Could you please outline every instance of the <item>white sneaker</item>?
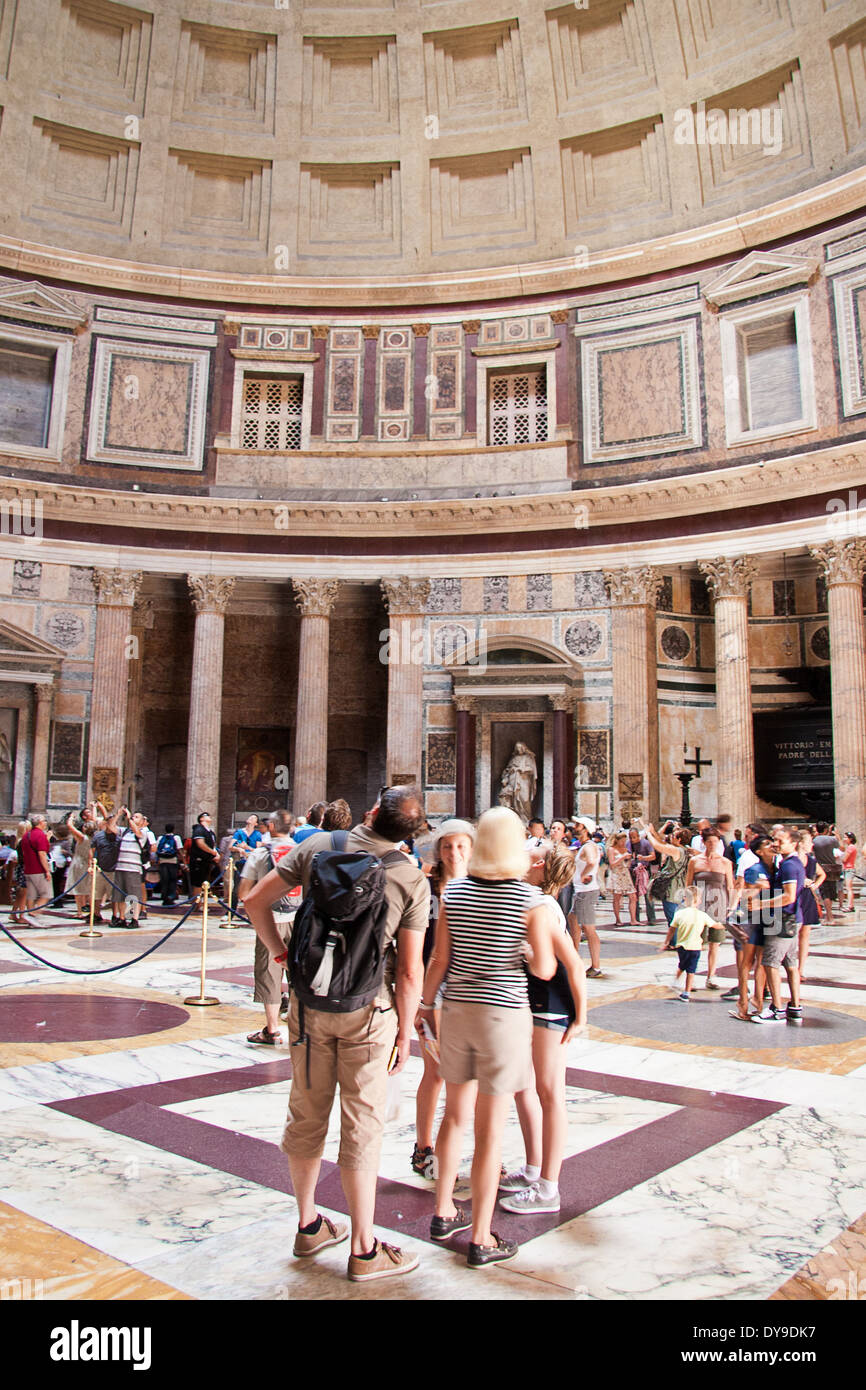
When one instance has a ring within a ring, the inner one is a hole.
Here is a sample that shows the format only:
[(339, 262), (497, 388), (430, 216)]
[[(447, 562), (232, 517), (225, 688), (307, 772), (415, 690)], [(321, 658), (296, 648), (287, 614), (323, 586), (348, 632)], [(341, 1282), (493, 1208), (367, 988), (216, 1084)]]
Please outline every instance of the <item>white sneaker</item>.
[(551, 1197), (542, 1197), (537, 1184), (531, 1184), (525, 1188), (514, 1192), (512, 1196), (500, 1200), (500, 1206), (507, 1211), (518, 1214), (536, 1214), (548, 1212), (558, 1212), (560, 1208), (560, 1197), (558, 1192)]
[(534, 1186), (534, 1181), (527, 1178), (522, 1169), (520, 1169), (501, 1178), (498, 1186), (500, 1191), (510, 1193), (521, 1191), (528, 1189)]

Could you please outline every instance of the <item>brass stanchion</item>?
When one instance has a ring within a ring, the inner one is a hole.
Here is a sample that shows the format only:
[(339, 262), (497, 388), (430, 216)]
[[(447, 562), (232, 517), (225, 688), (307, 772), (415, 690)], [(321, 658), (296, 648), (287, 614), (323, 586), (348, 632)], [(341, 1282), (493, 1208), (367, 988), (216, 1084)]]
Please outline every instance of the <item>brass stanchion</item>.
[(220, 929), (239, 929), (239, 925), (233, 921), (233, 911), (232, 907), (233, 895), (234, 861), (230, 855), (227, 866), (227, 888), (226, 899), (228, 906), (227, 916), (219, 923)]
[(202, 1006), (218, 1005), (220, 1001), (215, 997), (205, 995), (206, 971), (206, 950), (208, 914), (209, 881), (206, 880), (203, 886), (201, 960), (200, 993), (198, 997), (189, 997), (184, 999), (185, 1005)]
[(95, 910), (95, 898), (97, 866), (95, 861), (91, 861), (88, 870), (91, 879), (90, 898), (90, 906), (89, 925), (88, 929), (79, 933), (80, 937), (87, 938), (97, 938), (103, 935), (101, 932), (94, 930)]

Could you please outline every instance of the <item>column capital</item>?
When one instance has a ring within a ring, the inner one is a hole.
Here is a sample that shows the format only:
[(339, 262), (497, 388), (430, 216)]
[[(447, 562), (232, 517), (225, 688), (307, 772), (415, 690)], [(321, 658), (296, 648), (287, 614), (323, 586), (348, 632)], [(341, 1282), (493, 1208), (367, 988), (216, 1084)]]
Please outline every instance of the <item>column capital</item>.
[(477, 712), (479, 702), (478, 697), (460, 694), (454, 696), (454, 704), (457, 711), (472, 714)]
[(92, 572), (97, 604), (104, 606), (121, 607), (132, 607), (143, 579), (142, 571), (128, 571), (117, 568), (109, 569), (94, 568)]
[(339, 581), (316, 578), (292, 580), (295, 602), (302, 617), (329, 617), (340, 586)]
[(654, 566), (636, 566), (604, 570), (604, 578), (609, 590), (612, 606), (653, 606), (663, 577)]
[(417, 323), (411, 325), (413, 333), (415, 337), (425, 337), (429, 336), (431, 324), (427, 323)]
[(708, 586), (716, 599), (729, 598), (747, 598), (750, 587), (757, 575), (757, 566), (751, 557), (741, 556), (737, 557), (718, 557), (712, 560), (698, 562), (698, 567), (704, 576)]
[(403, 575), (392, 578), (383, 578), (380, 582), (388, 610), (391, 615), (400, 615), (421, 614), (425, 612), (430, 590), (430, 579), (414, 579)]
[(313, 340), (327, 340), (329, 329), (328, 325), (313, 325), (312, 332)]
[(364, 325), (362, 328), (362, 333), (365, 340), (370, 339), (378, 339), (381, 329), (379, 325)]
[(151, 597), (137, 597), (134, 604), (132, 618), (132, 625), (139, 628), (152, 629), (154, 625), (154, 603)]
[(563, 711), (567, 713), (573, 712), (574, 704), (574, 695), (568, 692), (557, 694), (552, 694), (548, 696), (551, 707), (554, 711)]
[(862, 539), (852, 539), (830, 541), (822, 545), (809, 547), (812, 557), (818, 562), (828, 587), (839, 584), (860, 584), (866, 563), (866, 542)]
[(216, 613), (224, 615), (235, 584), (234, 576), (220, 577), (210, 574), (188, 574), (187, 579), (191, 598), (197, 614), (208, 613)]
[(463, 330), (468, 334), (477, 334), (480, 330), (480, 320), (467, 320), (462, 323)]
[(54, 695), (54, 682), (53, 679), (49, 682), (39, 682), (34, 685), (34, 691), (35, 699), (38, 705), (46, 704), (50, 703)]

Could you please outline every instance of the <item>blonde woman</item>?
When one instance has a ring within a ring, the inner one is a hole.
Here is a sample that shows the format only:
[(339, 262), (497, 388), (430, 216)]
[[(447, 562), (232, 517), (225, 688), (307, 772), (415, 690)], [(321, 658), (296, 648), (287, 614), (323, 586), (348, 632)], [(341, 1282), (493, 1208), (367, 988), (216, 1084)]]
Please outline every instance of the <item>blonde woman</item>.
[(629, 867), (628, 834), (624, 831), (612, 835), (608, 842), (608, 860), (613, 898), (614, 925), (618, 927), (623, 925), (620, 920), (620, 908), (622, 897), (627, 895), (630, 912), (630, 925), (638, 925), (636, 917), (637, 894)]
[[(440, 1071), (446, 1086), (445, 1112), (436, 1142), (437, 1177), (435, 1214), (431, 1223), (431, 1238), (440, 1242), (472, 1225), (468, 1263), (474, 1269), (515, 1257), (519, 1247), (490, 1230), (501, 1170), (502, 1134), (512, 1095), (532, 1085), (532, 1021), (523, 951), (524, 940), (530, 948), (533, 974), (551, 980), (556, 967), (546, 909), (540, 905), (538, 891), (523, 880), (529, 864), (523, 823), (511, 809), (499, 807), (487, 811), (480, 819), (466, 877), (450, 882), (442, 897), (433, 952), (427, 970), (417, 1024), (425, 1021), (440, 1045)], [(472, 1218), (453, 1201), (463, 1133), (475, 1111), (475, 1144), (471, 1175)], [(435, 998), (447, 974), (448, 984), (439, 1023), (436, 1019)]]
[(551, 946), (558, 961), (556, 973), (549, 982), (529, 977), (529, 996), (533, 1019), (532, 1051), (535, 1085), (515, 1096), (526, 1149), (525, 1167), (500, 1181), (500, 1206), (516, 1214), (533, 1214), (560, 1211), (559, 1178), (567, 1137), (566, 1072), (568, 1040), (586, 1026), (586, 971), (569, 935), (565, 918), (556, 897), (574, 874), (574, 854), (564, 846), (549, 846), (546, 851), (531, 851), (532, 861), (526, 881), (540, 888), (551, 935)]
[[(432, 952), (436, 923), (443, 893), (450, 881), (465, 877), (475, 838), (475, 829), (468, 821), (451, 819), (442, 823), (436, 831), (433, 842), (435, 861), (429, 877), (431, 892), (430, 925), (424, 947), (425, 966)], [(419, 1176), (430, 1178), (434, 1177), (433, 1131), (436, 1108), (442, 1085), (438, 1062), (438, 1049), (427, 1037), (428, 1024), (422, 1023), (419, 1033), (425, 1070), (416, 1095), (416, 1140), (411, 1162), (412, 1169)], [(438, 992), (435, 1002), (437, 1017), (442, 1003), (444, 987)]]

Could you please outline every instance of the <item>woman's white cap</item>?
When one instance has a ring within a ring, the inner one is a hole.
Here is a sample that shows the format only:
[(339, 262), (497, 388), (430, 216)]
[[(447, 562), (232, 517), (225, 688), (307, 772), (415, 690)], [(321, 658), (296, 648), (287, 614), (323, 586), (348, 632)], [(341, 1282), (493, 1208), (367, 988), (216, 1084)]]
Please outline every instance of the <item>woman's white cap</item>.
[(441, 823), (435, 830), (433, 842), (434, 849), (438, 849), (439, 842), (446, 836), (459, 835), (466, 835), (474, 843), (476, 835), (476, 828), (469, 822), (463, 819), (453, 818)]

